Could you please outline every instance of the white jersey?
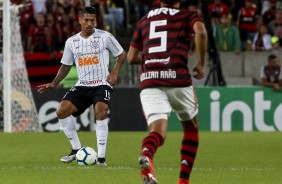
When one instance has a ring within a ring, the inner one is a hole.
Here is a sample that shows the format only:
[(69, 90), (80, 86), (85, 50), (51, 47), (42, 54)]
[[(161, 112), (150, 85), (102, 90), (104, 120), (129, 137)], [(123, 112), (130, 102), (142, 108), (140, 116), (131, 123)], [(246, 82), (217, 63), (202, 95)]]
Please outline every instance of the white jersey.
[(106, 85), (111, 86), (107, 81), (107, 77), (109, 74), (109, 50), (115, 58), (120, 55), (123, 51), (123, 49), (117, 40), (108, 32), (99, 29), (95, 29), (95, 32), (87, 39), (83, 38), (80, 34), (81, 32), (69, 38), (66, 42), (62, 59), (61, 58), (61, 63), (67, 65), (73, 65), (74, 61), (77, 68), (78, 76), (78, 80), (75, 86), (93, 86)]

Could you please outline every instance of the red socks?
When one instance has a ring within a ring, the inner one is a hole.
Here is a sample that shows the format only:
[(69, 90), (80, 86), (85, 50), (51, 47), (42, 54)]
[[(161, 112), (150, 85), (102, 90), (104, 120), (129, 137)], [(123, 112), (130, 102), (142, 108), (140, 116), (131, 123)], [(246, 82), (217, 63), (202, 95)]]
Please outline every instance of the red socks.
[[(184, 134), (181, 147), (181, 161), (180, 174), (178, 182), (178, 184), (189, 184), (189, 179), (197, 153), (199, 140), (198, 132), (198, 128), (193, 126), (192, 124), (188, 124), (184, 129)], [(148, 136), (143, 139), (142, 144), (142, 150), (141, 155), (147, 156), (148, 157), (152, 159), (153, 158), (156, 151), (164, 142), (164, 140), (162, 136), (156, 132), (150, 132)]]
[(150, 132), (148, 136), (143, 139), (142, 144), (142, 150), (141, 155), (147, 156), (148, 157), (153, 158), (153, 157), (156, 152), (157, 148), (161, 146), (164, 142), (164, 140), (162, 136), (159, 133), (155, 132)]
[(179, 180), (178, 184), (189, 184), (189, 180), (190, 174), (192, 170), (195, 159), (197, 153), (199, 140), (198, 132), (198, 128), (196, 126), (195, 128), (193, 124), (186, 124), (188, 125), (184, 127), (184, 134), (181, 147), (181, 163)]

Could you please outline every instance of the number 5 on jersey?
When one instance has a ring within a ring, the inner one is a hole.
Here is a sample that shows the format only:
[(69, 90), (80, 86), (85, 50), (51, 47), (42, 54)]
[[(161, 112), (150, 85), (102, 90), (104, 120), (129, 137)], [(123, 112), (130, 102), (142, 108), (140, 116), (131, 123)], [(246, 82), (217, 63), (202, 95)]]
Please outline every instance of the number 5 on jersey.
[(167, 31), (162, 31), (156, 32), (156, 27), (158, 26), (162, 26), (167, 25), (167, 20), (160, 20), (156, 21), (152, 21), (150, 24), (150, 28), (149, 39), (160, 38), (160, 46), (156, 46), (149, 48), (149, 51), (147, 52), (151, 53), (164, 52), (167, 50)]

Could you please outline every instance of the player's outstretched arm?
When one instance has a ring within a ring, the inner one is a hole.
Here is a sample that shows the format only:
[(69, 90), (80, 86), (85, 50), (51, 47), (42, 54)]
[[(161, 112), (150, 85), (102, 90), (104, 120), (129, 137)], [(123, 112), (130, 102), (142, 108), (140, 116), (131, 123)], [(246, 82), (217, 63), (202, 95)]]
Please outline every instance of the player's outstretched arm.
[(55, 88), (54, 84), (50, 83), (46, 83), (48, 84), (45, 84), (37, 86), (38, 90), (36, 90), (40, 93), (42, 93), (48, 90)]
[(70, 65), (66, 65), (62, 64), (57, 74), (57, 75), (53, 81), (53, 82), (41, 85), (38, 86), (38, 92), (41, 93), (42, 93), (48, 90), (55, 88), (66, 76), (69, 72), (72, 66)]
[(200, 21), (198, 21), (194, 23), (193, 28), (193, 29), (195, 33), (195, 45), (198, 62), (197, 66), (192, 70), (196, 72), (197, 73), (193, 76), (197, 79), (201, 79), (204, 78), (204, 70), (205, 60), (205, 56), (207, 49), (207, 32), (204, 23)]
[(120, 70), (125, 59), (126, 55), (126, 54), (124, 51), (117, 57), (116, 62), (114, 67), (110, 73), (107, 78), (107, 80), (110, 84), (110, 85), (114, 86), (115, 85), (117, 81), (117, 77)]

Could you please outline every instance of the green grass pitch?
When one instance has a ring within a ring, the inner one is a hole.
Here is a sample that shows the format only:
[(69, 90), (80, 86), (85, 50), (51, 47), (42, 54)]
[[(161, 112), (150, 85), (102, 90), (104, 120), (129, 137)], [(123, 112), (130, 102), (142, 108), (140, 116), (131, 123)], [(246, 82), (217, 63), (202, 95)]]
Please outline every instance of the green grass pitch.
[[(140, 145), (141, 141), (148, 132), (110, 132), (107, 150), (107, 160), (108, 166), (104, 167), (100, 167), (96, 165), (87, 167), (79, 166), (74, 162), (68, 164), (64, 164), (59, 161), (59, 158), (70, 151), (70, 146), (67, 139), (63, 133), (28, 133), (8, 134), (0, 133), (0, 183), (7, 184), (73, 184), (84, 183), (107, 184), (142, 184), (137, 161), (140, 150)], [(191, 184), (282, 184), (282, 132), (232, 132), (224, 133), (200, 132), (200, 144), (199, 151), (191, 178)], [(158, 151), (155, 158), (156, 174), (158, 180), (160, 184), (176, 184), (179, 170), (179, 153), (180, 141), (182, 136), (182, 132), (168, 132), (166, 143)], [(96, 137), (94, 132), (80, 132), (79, 136), (83, 145), (91, 146), (96, 149)]]

